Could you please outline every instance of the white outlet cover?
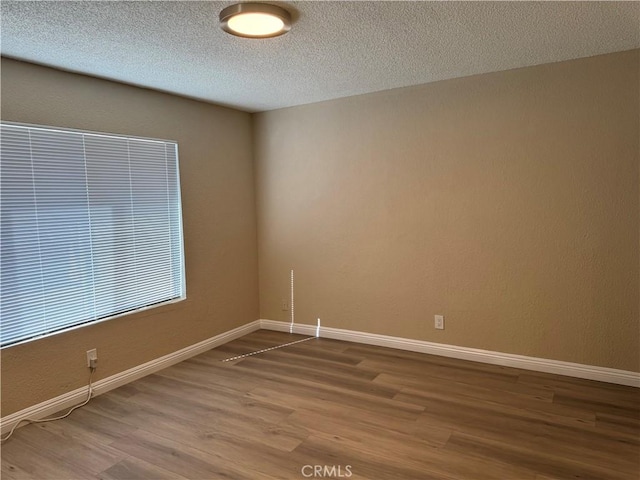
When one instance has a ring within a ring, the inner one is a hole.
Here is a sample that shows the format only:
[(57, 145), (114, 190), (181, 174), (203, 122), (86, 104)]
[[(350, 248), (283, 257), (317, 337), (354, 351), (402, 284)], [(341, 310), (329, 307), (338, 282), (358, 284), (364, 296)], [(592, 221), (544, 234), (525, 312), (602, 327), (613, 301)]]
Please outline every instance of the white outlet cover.
[(444, 316), (442, 315), (435, 315), (434, 318), (434, 325), (436, 329), (444, 329)]
[(87, 356), (87, 367), (90, 367), (90, 361), (93, 360), (97, 360), (97, 349), (91, 349), (86, 352)]

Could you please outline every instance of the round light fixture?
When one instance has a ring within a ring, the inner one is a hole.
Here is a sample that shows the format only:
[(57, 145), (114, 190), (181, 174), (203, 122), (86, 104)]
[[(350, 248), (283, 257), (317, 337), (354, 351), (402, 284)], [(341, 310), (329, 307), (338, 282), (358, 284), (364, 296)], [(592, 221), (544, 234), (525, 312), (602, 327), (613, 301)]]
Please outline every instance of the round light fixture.
[(281, 35), (289, 31), (291, 27), (291, 16), (287, 11), (280, 7), (274, 5), (259, 3), (242, 3), (229, 6), (222, 10), (219, 17), (222, 29), (231, 34), (242, 37), (253, 38), (267, 38)]

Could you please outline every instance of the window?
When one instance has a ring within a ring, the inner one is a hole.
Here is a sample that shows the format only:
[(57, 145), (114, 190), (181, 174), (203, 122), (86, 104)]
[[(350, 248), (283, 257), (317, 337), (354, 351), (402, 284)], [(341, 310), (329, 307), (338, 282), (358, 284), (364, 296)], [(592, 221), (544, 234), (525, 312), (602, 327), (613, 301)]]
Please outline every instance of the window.
[(1, 346), (6, 346), (66, 329), (185, 298), (185, 287), (177, 144), (173, 142), (2, 122), (0, 144), (0, 328)]

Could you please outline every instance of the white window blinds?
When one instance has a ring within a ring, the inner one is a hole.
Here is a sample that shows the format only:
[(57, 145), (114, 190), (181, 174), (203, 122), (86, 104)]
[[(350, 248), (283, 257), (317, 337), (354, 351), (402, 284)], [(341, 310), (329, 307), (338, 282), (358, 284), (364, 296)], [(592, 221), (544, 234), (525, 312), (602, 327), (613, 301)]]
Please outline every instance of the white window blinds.
[(3, 123), (0, 140), (0, 294), (0, 339), (3, 346), (185, 297), (185, 287), (177, 146), (175, 142)]

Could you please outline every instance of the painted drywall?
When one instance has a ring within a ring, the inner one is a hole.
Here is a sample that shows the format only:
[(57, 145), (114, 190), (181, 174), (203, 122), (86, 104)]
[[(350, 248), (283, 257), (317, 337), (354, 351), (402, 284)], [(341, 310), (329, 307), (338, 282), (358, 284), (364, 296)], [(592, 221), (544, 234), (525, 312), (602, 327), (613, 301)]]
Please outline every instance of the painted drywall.
[[(639, 86), (639, 50), (446, 81), (256, 114), (254, 126), (256, 169), (261, 318), (288, 321), (291, 311), (282, 310), (282, 300), (289, 299), (289, 271), (295, 270), (295, 322), (314, 324), (317, 317), (327, 326), (640, 372), (639, 273)], [(434, 314), (445, 315), (445, 330), (434, 330)]]
[(251, 119), (250, 114), (165, 94), (6, 59), (2, 59), (1, 116), (3, 120), (176, 140), (179, 146), (187, 290), (186, 301), (119, 318), (2, 350), (2, 416), (81, 387), (88, 381), (85, 351), (97, 347), (99, 362), (96, 379), (104, 378), (257, 319), (258, 313), (256, 221), (251, 139)]

